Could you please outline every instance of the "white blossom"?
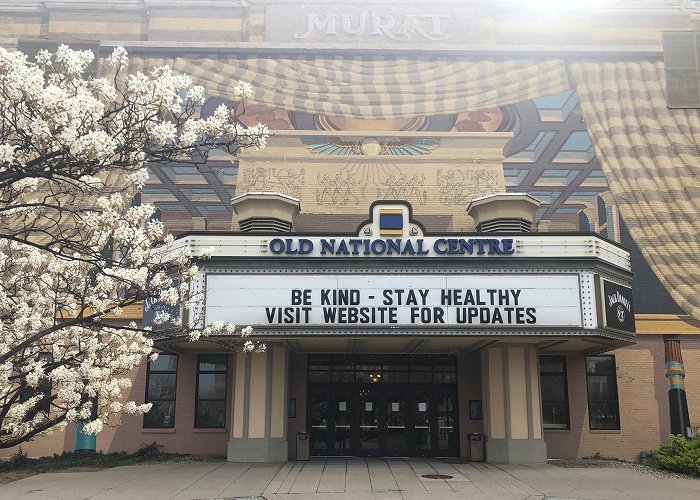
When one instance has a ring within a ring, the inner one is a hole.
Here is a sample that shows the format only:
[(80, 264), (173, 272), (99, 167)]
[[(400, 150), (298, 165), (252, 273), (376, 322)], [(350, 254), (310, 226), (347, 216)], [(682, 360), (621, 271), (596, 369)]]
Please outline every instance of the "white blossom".
[(239, 81), (238, 85), (235, 87), (234, 92), (235, 96), (239, 98), (251, 98), (253, 94), (253, 89), (250, 83), (242, 81)]
[(113, 66), (128, 65), (128, 54), (126, 50), (122, 47), (116, 47), (108, 59), (108, 62)]
[(100, 432), (104, 426), (104, 422), (100, 419), (96, 419), (87, 423), (82, 426), (81, 432), (87, 435), (96, 434)]
[(16, 146), (9, 144), (0, 144), (0, 164), (11, 163), (15, 161), (15, 157), (14, 153), (15, 153)]
[(38, 53), (36, 57), (37, 64), (42, 65), (48, 64), (51, 60), (52, 54), (47, 50), (42, 50), (44, 49), (38, 51)]
[[(207, 91), (167, 66), (130, 74), (128, 53), (117, 47), (105, 63), (109, 76), (87, 77), (84, 73), (95, 57), (90, 51), (75, 51), (63, 44), (54, 52), (40, 51), (34, 64), (23, 53), (0, 48), (0, 267), (0, 416), (0, 448), (14, 445), (68, 423), (81, 421), (84, 434), (96, 434), (124, 413), (138, 414), (148, 411), (151, 405), (129, 400), (132, 372), (147, 359), (156, 360), (151, 327), (113, 322), (131, 305), (147, 297), (175, 308), (198, 309), (202, 297), (192, 293), (191, 281), (200, 273), (196, 260), (208, 257), (210, 250), (195, 256), (186, 251), (175, 254), (166, 251), (173, 242), (161, 221), (153, 220), (154, 205), (129, 206), (132, 199), (148, 178), (145, 161), (150, 157), (179, 162), (189, 154), (222, 148), (231, 152), (243, 147), (264, 147), (268, 131), (264, 125), (243, 127), (233, 110), (221, 105), (212, 116), (196, 119), (195, 106), (202, 104)], [(167, 309), (156, 313), (153, 329), (167, 327), (194, 340), (210, 334), (241, 338), (241, 351), (250, 352), (265, 348), (250, 339), (252, 330), (221, 322), (202, 329), (177, 329), (180, 317)], [(254, 88), (242, 81), (232, 97), (249, 98)], [(20, 391), (32, 389), (32, 396), (19, 398)]]
[(204, 102), (206, 92), (203, 86), (195, 85), (187, 92), (186, 97), (189, 100), (199, 104), (203, 104)]

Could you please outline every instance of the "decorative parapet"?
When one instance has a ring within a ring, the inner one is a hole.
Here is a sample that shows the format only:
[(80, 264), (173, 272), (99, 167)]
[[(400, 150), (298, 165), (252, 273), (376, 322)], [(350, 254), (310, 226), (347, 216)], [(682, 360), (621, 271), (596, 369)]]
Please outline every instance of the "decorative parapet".
[(0, 0), (0, 19), (5, 37), (23, 37), (95, 40), (129, 45), (137, 42), (149, 47), (167, 47), (174, 51), (211, 47), (224, 48), (224, 44), (248, 44), (239, 48), (277, 49), (306, 48), (348, 50), (371, 49), (409, 51), (413, 53), (424, 51), (504, 47), (508, 50), (525, 47), (573, 50), (598, 47), (602, 51), (609, 51), (611, 47), (637, 52), (641, 49), (660, 48), (661, 32), (692, 29), (697, 23), (698, 2), (689, 0), (661, 1), (608, 1), (600, 5), (575, 5), (563, 2), (556, 8), (517, 4), (511, 1), (480, 1), (434, 0), (350, 2), (318, 0)]

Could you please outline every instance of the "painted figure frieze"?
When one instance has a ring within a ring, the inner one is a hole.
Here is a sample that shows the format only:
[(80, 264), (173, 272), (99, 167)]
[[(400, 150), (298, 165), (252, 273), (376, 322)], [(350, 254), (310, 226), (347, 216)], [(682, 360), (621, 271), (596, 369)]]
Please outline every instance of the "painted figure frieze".
[(238, 187), (241, 192), (252, 191), (270, 191), (279, 192), (294, 196), (299, 196), (301, 187), (304, 183), (305, 169), (283, 168), (268, 168), (256, 167), (256, 168), (243, 171), (240, 178)]
[(499, 187), (498, 176), (496, 172), (482, 169), (474, 170), (450, 169), (445, 171), (439, 170), (436, 172), (437, 184), (439, 191), (439, 202), (445, 206), (467, 205), (472, 200), (477, 197), (498, 192)]

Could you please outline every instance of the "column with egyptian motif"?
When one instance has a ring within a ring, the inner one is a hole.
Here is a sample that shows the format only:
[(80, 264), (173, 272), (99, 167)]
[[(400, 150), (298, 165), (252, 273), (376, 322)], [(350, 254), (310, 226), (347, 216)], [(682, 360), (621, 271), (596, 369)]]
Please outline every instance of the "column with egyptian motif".
[(681, 351), (680, 338), (675, 335), (664, 335), (665, 355), (665, 372), (668, 384), (669, 408), (670, 414), (671, 434), (677, 434), (686, 435), (686, 428), (690, 427), (690, 422), (688, 410), (684, 379), (685, 373)]

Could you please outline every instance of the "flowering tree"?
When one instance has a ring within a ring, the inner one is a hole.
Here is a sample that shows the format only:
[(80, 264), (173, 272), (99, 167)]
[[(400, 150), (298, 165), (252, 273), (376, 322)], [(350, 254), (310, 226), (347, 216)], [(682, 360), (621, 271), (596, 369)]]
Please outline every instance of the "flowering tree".
[[(137, 325), (115, 326), (115, 320), (126, 306), (157, 298), (166, 305), (188, 305), (190, 282), (197, 272), (193, 254), (172, 254), (162, 251), (173, 239), (164, 233), (163, 223), (153, 218), (154, 206), (133, 206), (132, 199), (147, 177), (145, 162), (204, 161), (209, 150), (221, 148), (233, 153), (244, 147), (264, 147), (268, 130), (263, 125), (244, 127), (237, 119), (242, 106), (233, 111), (221, 105), (210, 118), (197, 118), (195, 112), (204, 99), (204, 88), (194, 85), (188, 76), (174, 74), (168, 66), (129, 75), (127, 52), (118, 47), (104, 64), (103, 78), (84, 76), (94, 56), (90, 51), (75, 51), (61, 45), (55, 53), (40, 51), (34, 64), (25, 55), (0, 49), (0, 449), (13, 446), (70, 421), (90, 421), (82, 428), (85, 433), (97, 433), (113, 414), (147, 412), (150, 406), (124, 401), (124, 391), (131, 386), (127, 373), (153, 352), (148, 330)], [(175, 316), (161, 311), (153, 323), (183, 329)], [(222, 323), (202, 332), (250, 333)], [(249, 84), (239, 84), (236, 97), (242, 100), (252, 92)], [(246, 340), (242, 349), (252, 350), (253, 344)], [(193, 339), (203, 333), (191, 332)]]

